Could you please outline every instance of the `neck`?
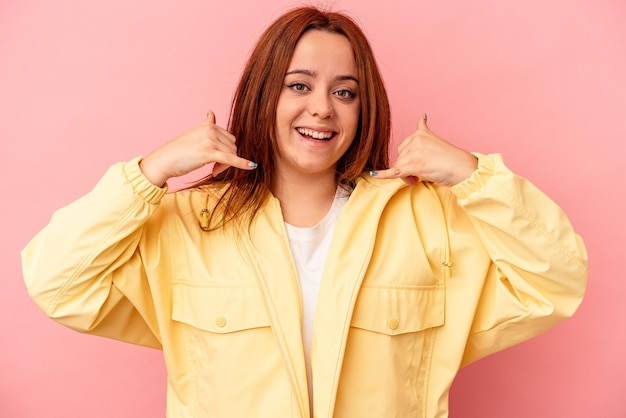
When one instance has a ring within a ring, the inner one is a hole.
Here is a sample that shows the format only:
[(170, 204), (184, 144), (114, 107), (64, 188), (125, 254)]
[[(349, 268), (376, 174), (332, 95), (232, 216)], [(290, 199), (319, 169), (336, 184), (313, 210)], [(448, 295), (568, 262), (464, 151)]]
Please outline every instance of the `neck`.
[(286, 175), (279, 173), (272, 191), (275, 197), (280, 201), (283, 217), (286, 222), (294, 226), (301, 227), (310, 227), (315, 225), (325, 216), (332, 204), (337, 188), (334, 173), (331, 172), (327, 174), (305, 175)]

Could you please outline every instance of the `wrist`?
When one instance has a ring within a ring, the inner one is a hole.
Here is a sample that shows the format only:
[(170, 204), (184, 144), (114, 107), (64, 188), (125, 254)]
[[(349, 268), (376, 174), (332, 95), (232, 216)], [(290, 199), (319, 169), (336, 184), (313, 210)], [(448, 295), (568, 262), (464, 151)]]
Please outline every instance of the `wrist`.
[(122, 170), (128, 182), (137, 194), (148, 203), (153, 204), (158, 204), (163, 196), (164, 196), (168, 189), (167, 184), (163, 187), (159, 187), (151, 183), (143, 173), (141, 170), (140, 165), (143, 157), (137, 157), (123, 164)]
[(149, 182), (158, 187), (163, 188), (170, 177), (163, 175), (163, 173), (156, 169), (152, 161), (149, 156), (139, 161), (139, 167), (142, 173), (146, 178)]
[(456, 173), (455, 180), (452, 185), (453, 186), (458, 184), (470, 178), (478, 168), (478, 158), (474, 155), (465, 151), (464, 160), (455, 165), (455, 171)]

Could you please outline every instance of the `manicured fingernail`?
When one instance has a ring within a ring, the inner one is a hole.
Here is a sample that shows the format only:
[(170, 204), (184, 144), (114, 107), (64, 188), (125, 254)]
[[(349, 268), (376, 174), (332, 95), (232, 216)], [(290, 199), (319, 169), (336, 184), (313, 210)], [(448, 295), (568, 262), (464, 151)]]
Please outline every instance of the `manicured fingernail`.
[(370, 176), (377, 176), (378, 174), (378, 172), (376, 171), (370, 171)]
[(423, 116), (424, 121), (427, 122), (428, 118), (426, 113), (424, 113)]
[(248, 166), (252, 168), (257, 168), (258, 166), (258, 164), (254, 162), (250, 162), (249, 161)]

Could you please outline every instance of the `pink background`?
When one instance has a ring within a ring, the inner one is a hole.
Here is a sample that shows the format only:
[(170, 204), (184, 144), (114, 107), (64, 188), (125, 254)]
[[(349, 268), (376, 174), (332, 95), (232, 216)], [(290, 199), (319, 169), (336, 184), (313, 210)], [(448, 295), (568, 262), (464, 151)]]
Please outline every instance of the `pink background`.
[[(419, 113), (428, 112), (431, 130), (469, 150), (503, 153), (509, 166), (536, 183), (565, 209), (579, 233), (584, 236), (591, 257), (588, 295), (576, 316), (542, 336), (463, 369), (452, 390), (451, 413), (452, 417), (626, 417), (626, 301), (625, 254), (626, 164), (626, 4), (621, 0), (535, 0), (515, 1), (410, 0), (394, 1), (335, 0), (335, 9), (346, 10), (363, 26), (378, 56), (392, 102), (395, 141), (399, 141), (414, 129)], [(277, 0), (258, 2), (230, 1), (2, 0), (0, 9), (0, 167), (3, 190), (0, 208), (0, 331), (0, 417), (164, 417), (166, 378), (160, 352), (75, 333), (47, 319), (27, 296), (22, 280), (19, 251), (47, 221), (54, 210), (87, 192), (111, 163), (146, 153), (204, 118), (207, 109), (213, 109), (222, 125), (226, 121), (231, 95), (248, 53), (265, 26), (294, 2)]]

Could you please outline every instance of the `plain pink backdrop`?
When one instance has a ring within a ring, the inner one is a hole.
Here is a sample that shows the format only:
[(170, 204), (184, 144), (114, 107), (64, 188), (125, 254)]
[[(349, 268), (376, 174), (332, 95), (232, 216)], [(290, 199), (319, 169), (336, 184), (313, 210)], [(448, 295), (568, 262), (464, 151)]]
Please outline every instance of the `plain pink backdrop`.
[[(419, 114), (428, 111), (430, 128), (463, 148), (484, 152), (502, 152), (510, 168), (531, 179), (563, 207), (586, 242), (591, 262), (587, 296), (576, 316), (546, 334), (463, 369), (452, 390), (451, 417), (626, 417), (623, 392), (626, 388), (626, 282), (622, 263), (625, 259), (626, 163), (626, 4), (621, 0), (532, 0), (518, 1), (478, 0), (381, 1), (335, 0), (334, 9), (347, 11), (363, 26), (377, 54), (392, 103), (395, 142), (412, 132)], [(57, 209), (88, 191), (111, 163), (144, 154), (203, 119), (208, 109), (215, 111), (221, 124), (226, 122), (231, 95), (248, 53), (265, 26), (287, 8), (298, 4), (284, 0), (246, 1), (2, 0), (0, 7), (0, 166), (3, 190), (0, 208), (0, 328), (0, 417), (62, 417), (164, 417), (166, 376), (160, 352), (76, 333), (47, 319), (27, 296), (21, 276), (20, 251)]]

